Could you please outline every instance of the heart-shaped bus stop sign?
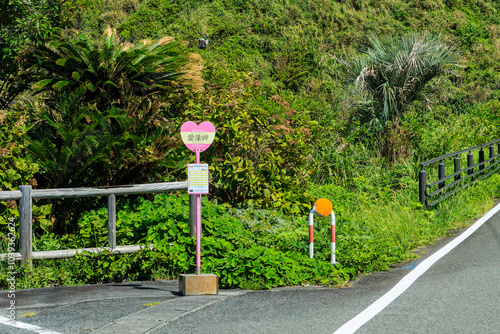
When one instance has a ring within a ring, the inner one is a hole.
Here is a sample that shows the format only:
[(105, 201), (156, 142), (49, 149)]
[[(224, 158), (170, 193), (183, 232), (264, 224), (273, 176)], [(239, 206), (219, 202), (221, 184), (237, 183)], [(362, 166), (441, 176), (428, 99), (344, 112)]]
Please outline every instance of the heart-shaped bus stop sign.
[(181, 136), (184, 143), (191, 151), (195, 152), (198, 148), (200, 153), (209, 148), (215, 138), (215, 134), (216, 130), (214, 125), (210, 122), (206, 121), (198, 125), (195, 122), (189, 121), (184, 123), (181, 127)]

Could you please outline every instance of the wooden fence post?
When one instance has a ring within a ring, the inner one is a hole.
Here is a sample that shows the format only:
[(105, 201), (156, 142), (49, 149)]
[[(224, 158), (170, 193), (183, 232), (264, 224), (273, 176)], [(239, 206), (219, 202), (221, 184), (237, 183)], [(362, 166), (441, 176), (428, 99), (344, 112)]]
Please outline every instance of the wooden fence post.
[(108, 196), (108, 230), (109, 246), (112, 250), (116, 247), (116, 198), (115, 194), (112, 194)]
[(32, 254), (32, 199), (31, 195), (32, 187), (31, 185), (23, 185), (18, 187), (22, 195), (19, 204), (19, 228), (20, 242), (19, 246), (23, 264), (29, 261), (30, 267), (32, 264), (31, 260)]

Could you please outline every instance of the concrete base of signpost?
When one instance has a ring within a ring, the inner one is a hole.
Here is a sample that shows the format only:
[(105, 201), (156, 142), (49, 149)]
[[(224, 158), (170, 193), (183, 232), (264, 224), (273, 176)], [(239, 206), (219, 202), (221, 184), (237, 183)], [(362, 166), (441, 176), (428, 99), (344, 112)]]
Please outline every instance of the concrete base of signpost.
[(207, 295), (218, 295), (218, 287), (219, 279), (217, 275), (213, 274), (181, 274), (179, 277), (179, 290), (180, 294), (184, 296)]

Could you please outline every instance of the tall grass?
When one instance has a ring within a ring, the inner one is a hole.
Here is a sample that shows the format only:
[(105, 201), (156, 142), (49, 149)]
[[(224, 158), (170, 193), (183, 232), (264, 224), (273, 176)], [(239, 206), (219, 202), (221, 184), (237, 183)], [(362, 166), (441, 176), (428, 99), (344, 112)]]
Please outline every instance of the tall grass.
[[(357, 188), (349, 191), (341, 187), (331, 185), (317, 186), (313, 192), (316, 197), (326, 197), (332, 201), (337, 218), (339, 251), (338, 258), (345, 263), (358, 268), (378, 270), (387, 269), (391, 262), (403, 261), (416, 256), (411, 252), (420, 246), (429, 244), (446, 235), (449, 231), (466, 227), (492, 207), (495, 198), (500, 197), (500, 174), (494, 174), (490, 177), (467, 187), (430, 209), (424, 210), (418, 200), (418, 187), (415, 179), (416, 169), (408, 164), (405, 171), (406, 176), (399, 177), (400, 183), (390, 186), (390, 172), (380, 173), (365, 179), (361, 185), (358, 178)], [(323, 223), (323, 229), (318, 237), (317, 247), (326, 249), (328, 239), (326, 227)], [(370, 189), (371, 185), (376, 183), (378, 178), (378, 185)], [(371, 269), (370, 263), (377, 263)], [(323, 257), (329, 255), (325, 250)]]

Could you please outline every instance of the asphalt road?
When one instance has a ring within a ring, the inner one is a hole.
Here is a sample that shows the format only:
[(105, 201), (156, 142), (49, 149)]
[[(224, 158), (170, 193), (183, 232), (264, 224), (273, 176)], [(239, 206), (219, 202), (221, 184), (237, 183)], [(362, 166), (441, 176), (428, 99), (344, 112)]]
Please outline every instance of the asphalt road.
[[(463, 242), (435, 263), (404, 292), (371, 320), (362, 326), (356, 333), (384, 334), (399, 333), (500, 333), (500, 218), (498, 212)], [(181, 318), (154, 333), (334, 333), (344, 324), (356, 316), (394, 287), (399, 281), (454, 238), (448, 238), (429, 248), (427, 254), (412, 262), (386, 272), (372, 274), (361, 278), (351, 287), (338, 290), (314, 288), (287, 288), (270, 291), (252, 292), (214, 304), (186, 317)]]
[[(333, 333), (375, 302), (434, 253), (455, 238), (451, 236), (425, 249), (426, 253), (411, 263), (398, 265), (388, 271), (360, 277), (349, 287), (341, 289), (314, 287), (295, 287), (274, 289), (269, 291), (221, 291), (219, 296), (179, 297), (177, 281), (157, 282), (144, 282), (110, 285), (24, 290), (16, 291), (17, 316), (33, 312), (31, 317), (17, 319), (23, 323), (35, 325), (38, 329), (16, 329), (0, 323), (0, 333), (65, 333), (298, 333)], [(357, 333), (500, 333), (500, 217), (497, 213), (473, 234), (433, 265), (396, 299), (359, 329)], [(7, 317), (8, 298), (5, 291), (0, 296), (0, 316)]]
[(485, 333), (500, 333), (500, 218), (497, 213), (494, 218), (484, 225), (474, 234), (433, 266), (421, 277), (399, 298), (390, 305), (381, 313), (359, 330), (357, 333)]

